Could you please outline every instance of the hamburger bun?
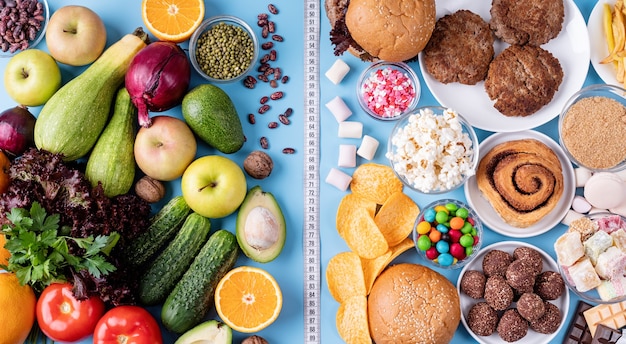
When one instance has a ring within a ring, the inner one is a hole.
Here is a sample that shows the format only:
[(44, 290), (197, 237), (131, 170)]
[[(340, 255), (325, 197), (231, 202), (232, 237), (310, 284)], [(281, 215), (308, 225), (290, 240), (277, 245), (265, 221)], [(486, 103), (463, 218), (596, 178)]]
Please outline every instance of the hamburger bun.
[(449, 343), (452, 339), (460, 321), (460, 303), (458, 293), (454, 285), (441, 274), (425, 266), (408, 263), (402, 263), (388, 267), (376, 280), (371, 290), (368, 300), (368, 318), (372, 339), (376, 344), (393, 343), (417, 343), (432, 344)]

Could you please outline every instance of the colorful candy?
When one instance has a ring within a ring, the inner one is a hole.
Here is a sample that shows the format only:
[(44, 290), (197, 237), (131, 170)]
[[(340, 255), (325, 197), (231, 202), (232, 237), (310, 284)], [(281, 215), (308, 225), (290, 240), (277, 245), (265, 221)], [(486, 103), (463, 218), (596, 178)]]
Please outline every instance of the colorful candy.
[(389, 118), (397, 116), (401, 114), (407, 110), (416, 96), (415, 86), (409, 76), (401, 71), (387, 67), (375, 71), (364, 81), (361, 91), (364, 102), (371, 111), (378, 116), (384, 118)]

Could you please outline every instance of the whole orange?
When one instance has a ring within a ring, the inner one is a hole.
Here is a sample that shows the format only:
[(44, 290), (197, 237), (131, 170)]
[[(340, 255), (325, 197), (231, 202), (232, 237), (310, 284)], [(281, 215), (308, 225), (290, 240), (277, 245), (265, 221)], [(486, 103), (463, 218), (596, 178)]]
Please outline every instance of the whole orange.
[(0, 232), (0, 265), (8, 265), (8, 260), (11, 254), (10, 253), (4, 246), (6, 242), (6, 238), (4, 234)]
[(35, 321), (36, 301), (36, 297), (32, 288), (28, 285), (21, 286), (14, 273), (4, 272), (0, 272), (0, 308), (3, 312), (0, 312), (0, 344), (10, 344), (23, 343), (27, 337)]
[(9, 159), (5, 153), (1, 151), (0, 152), (0, 194), (4, 193), (8, 188), (10, 183), (10, 177), (9, 173), (10, 165), (11, 164)]

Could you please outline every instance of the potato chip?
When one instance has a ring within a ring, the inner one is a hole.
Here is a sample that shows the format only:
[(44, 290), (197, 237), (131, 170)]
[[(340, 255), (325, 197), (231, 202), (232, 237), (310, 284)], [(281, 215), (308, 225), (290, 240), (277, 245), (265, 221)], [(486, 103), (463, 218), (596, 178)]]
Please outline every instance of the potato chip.
[(326, 278), (329, 291), (331, 295), (336, 301), (341, 303), (348, 298), (355, 295), (366, 295), (365, 283), (360, 258), (355, 252), (342, 252), (337, 254), (330, 259), (326, 268)]
[(345, 217), (337, 220), (339, 224), (337, 229), (339, 234), (347, 244), (351, 251), (357, 253), (359, 257), (371, 259), (379, 256), (385, 253), (389, 247), (385, 238), (376, 225), (373, 218), (367, 209), (359, 207), (351, 210), (349, 213), (340, 213)]
[(347, 299), (339, 305), (336, 315), (336, 326), (340, 337), (348, 344), (365, 344), (372, 343), (371, 337), (369, 331), (369, 327), (367, 311), (367, 297), (364, 295), (356, 295)]
[(361, 258), (361, 263), (363, 271), (364, 279), (366, 290), (367, 295), (369, 295), (372, 285), (373, 287), (374, 282), (377, 277), (382, 271), (387, 266), (389, 258), (392, 254), (392, 252), (389, 248), (386, 253), (376, 258), (370, 259)]
[(394, 246), (406, 239), (413, 229), (416, 219), (419, 214), (419, 208), (415, 202), (408, 196), (401, 191), (392, 194), (382, 205), (378, 211), (374, 219), (379, 229), (387, 241), (389, 246)]
[(365, 198), (359, 196), (352, 193), (347, 193), (341, 200), (338, 207), (336, 219), (337, 223), (337, 228), (341, 227), (340, 226), (340, 222), (345, 221), (346, 218), (350, 218), (352, 213), (353, 209), (359, 208), (363, 208), (367, 210), (373, 219), (377, 209), (377, 204), (374, 202)]
[(352, 180), (350, 186), (352, 193), (373, 201), (379, 204), (383, 204), (394, 192), (402, 191), (403, 185), (401, 181), (394, 173), (391, 167), (386, 165), (374, 163), (365, 163), (358, 166), (352, 174)]
[(396, 245), (392, 247), (390, 247), (391, 255), (389, 256), (385, 266), (388, 266), (393, 260), (406, 251), (412, 248), (415, 248), (415, 244), (413, 240), (411, 238), (407, 238), (403, 240), (403, 241)]

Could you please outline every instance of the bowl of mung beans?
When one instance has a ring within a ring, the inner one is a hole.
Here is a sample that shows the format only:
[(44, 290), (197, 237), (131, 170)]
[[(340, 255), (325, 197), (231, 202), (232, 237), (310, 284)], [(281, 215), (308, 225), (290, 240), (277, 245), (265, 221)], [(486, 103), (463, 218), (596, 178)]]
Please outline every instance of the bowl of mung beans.
[(226, 15), (220, 15), (206, 19), (196, 30), (191, 37), (189, 43), (189, 49), (190, 59), (194, 68), (200, 76), (211, 82), (218, 83), (223, 83), (241, 80), (253, 68), (258, 56), (258, 39), (250, 26), (244, 21), (238, 17)]

